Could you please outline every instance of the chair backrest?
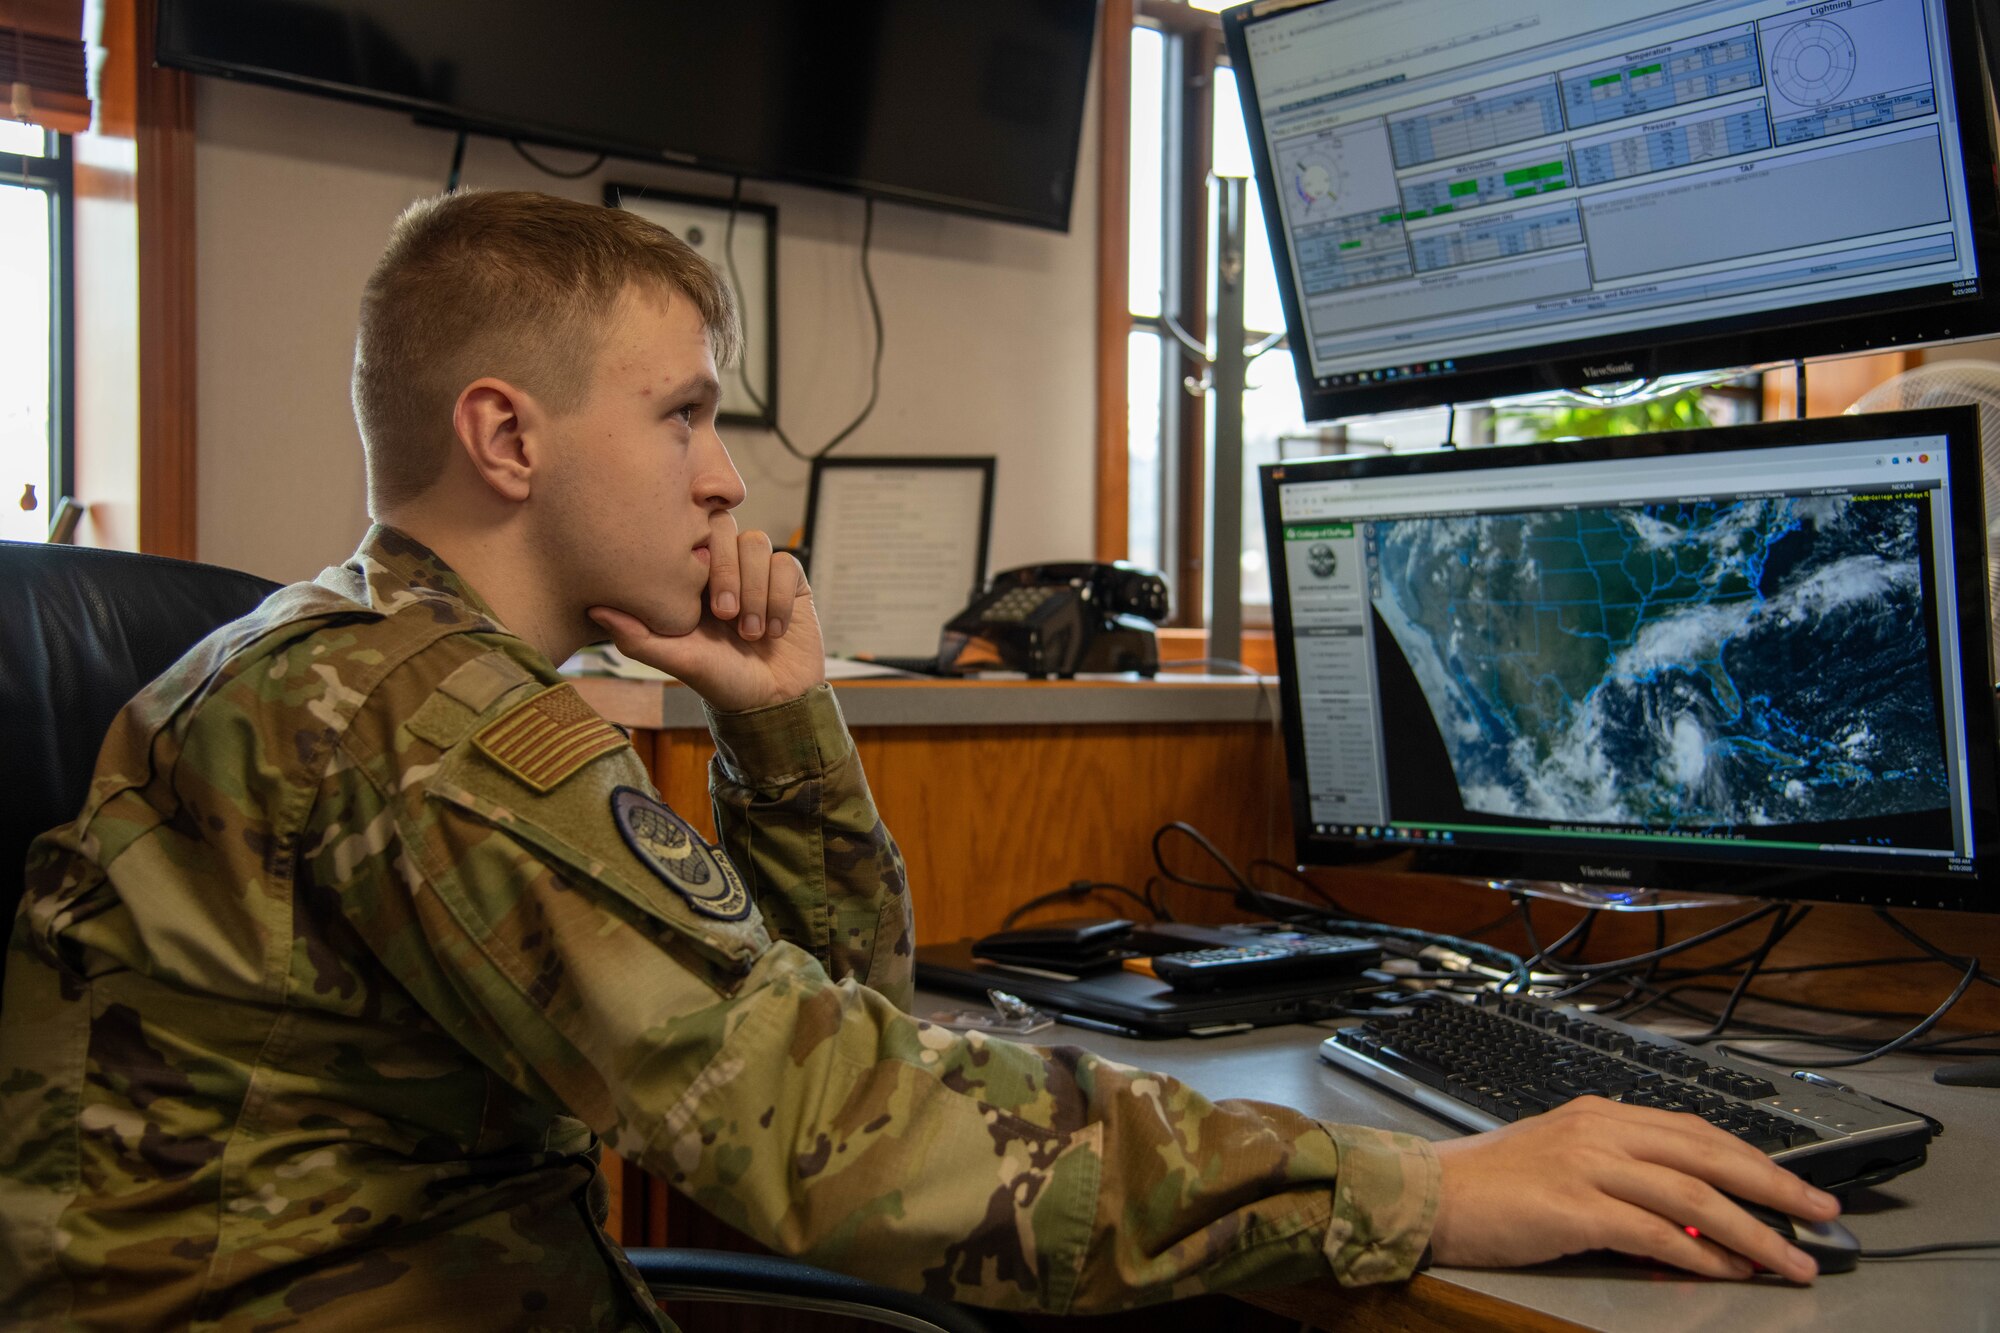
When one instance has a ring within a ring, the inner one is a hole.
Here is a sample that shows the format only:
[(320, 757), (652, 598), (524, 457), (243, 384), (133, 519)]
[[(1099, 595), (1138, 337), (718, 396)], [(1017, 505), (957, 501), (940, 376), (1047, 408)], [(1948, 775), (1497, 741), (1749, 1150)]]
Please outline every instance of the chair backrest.
[(10, 768), (9, 799), (0, 803), (0, 940), (11, 932), (28, 844), (39, 834), (74, 817), (83, 803), (103, 738), (116, 714), (139, 690), (214, 629), (249, 612), (280, 585), (238, 571), (158, 557), (83, 548), (0, 542), (0, 761)]

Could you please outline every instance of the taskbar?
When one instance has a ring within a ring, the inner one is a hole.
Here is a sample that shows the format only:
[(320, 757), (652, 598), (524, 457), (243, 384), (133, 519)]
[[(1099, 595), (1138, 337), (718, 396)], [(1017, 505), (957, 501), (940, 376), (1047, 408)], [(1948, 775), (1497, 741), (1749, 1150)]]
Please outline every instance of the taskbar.
[(1431, 847), (1456, 850), (1479, 848), (1548, 850), (1552, 844), (1565, 845), (1580, 855), (1591, 855), (1592, 848), (1616, 843), (1639, 855), (1718, 857), (1747, 854), (1761, 860), (1825, 865), (1829, 856), (1837, 856), (1846, 868), (1913, 871), (1924, 874), (1974, 873), (1972, 859), (1954, 850), (1759, 838), (1723, 831), (1685, 831), (1668, 834), (1596, 828), (1551, 828), (1497, 827), (1490, 825), (1398, 821), (1379, 825), (1316, 822), (1310, 825), (1315, 836), (1390, 849)]

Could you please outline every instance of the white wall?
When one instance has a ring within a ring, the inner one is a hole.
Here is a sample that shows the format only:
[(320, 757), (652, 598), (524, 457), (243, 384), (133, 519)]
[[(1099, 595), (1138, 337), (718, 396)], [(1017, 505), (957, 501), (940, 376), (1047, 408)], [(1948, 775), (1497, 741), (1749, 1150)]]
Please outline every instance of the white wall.
[[(358, 295), (395, 216), (407, 204), (444, 186), (453, 138), (392, 113), (203, 77), (197, 80), (199, 558), (285, 580), (309, 577), (350, 552), (366, 522), (361, 456), (347, 397)], [(1068, 235), (878, 203), (871, 263), (888, 333), (880, 402), (870, 420), (840, 452), (997, 455), (993, 567), (1090, 552), (1093, 506), (1096, 104), (1093, 90)], [(867, 397), (873, 334), (857, 260), (863, 209), (857, 198), (799, 187), (749, 182), (744, 197), (777, 206), (781, 422), (802, 448), (824, 443), (858, 411)], [(727, 198), (724, 178), (615, 160), (581, 182), (540, 175), (501, 141), (473, 140), (462, 176), (467, 186), (538, 189), (596, 201), (607, 179)], [(743, 517), (783, 538), (802, 521), (807, 471), (764, 432), (738, 427), (725, 433), (750, 490)], [(549, 151), (562, 166), (588, 159)]]

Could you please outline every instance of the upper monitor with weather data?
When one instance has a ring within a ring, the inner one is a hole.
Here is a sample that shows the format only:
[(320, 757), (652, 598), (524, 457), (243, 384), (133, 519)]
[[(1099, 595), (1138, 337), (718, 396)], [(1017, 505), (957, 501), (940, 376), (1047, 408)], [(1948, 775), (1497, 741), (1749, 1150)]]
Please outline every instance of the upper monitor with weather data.
[(1550, 444), (1266, 465), (1263, 487), (1293, 820), (1302, 865), (1408, 849), (1422, 868), (1499, 879), (1582, 883), (1607, 892), (1666, 889), (2000, 911), (2000, 858), (1978, 416), (1966, 407)]
[(1971, 336), (2000, 329), (2000, 238), (1980, 31), (1973, 0), (1325, 0), (1260, 0), (1224, 15), (1308, 421)]

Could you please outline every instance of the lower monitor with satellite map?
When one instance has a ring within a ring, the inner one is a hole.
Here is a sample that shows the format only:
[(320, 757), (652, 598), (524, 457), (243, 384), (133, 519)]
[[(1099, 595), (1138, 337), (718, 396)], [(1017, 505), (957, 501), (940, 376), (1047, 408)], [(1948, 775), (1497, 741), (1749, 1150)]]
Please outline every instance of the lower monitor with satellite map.
[(1422, 871), (1589, 886), (1615, 901), (1655, 889), (1995, 911), (1999, 819), (1978, 423), (1973, 409), (1958, 408), (1539, 445), (1266, 465), (1262, 479), (1294, 826), (1302, 866), (1411, 848)]

